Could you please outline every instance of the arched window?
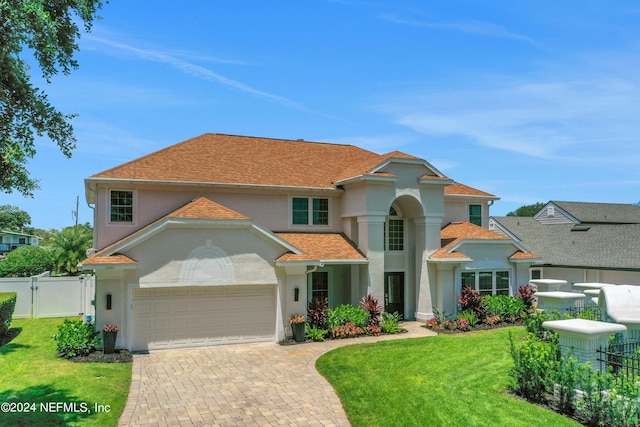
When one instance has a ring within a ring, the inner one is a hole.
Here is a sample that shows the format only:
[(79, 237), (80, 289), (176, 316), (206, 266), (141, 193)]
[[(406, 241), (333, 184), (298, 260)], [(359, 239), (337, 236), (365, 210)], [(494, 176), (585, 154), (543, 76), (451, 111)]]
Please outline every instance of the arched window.
[(389, 215), (385, 223), (384, 232), (384, 246), (387, 251), (404, 251), (404, 220), (401, 216), (400, 210), (396, 207), (392, 205), (389, 211)]

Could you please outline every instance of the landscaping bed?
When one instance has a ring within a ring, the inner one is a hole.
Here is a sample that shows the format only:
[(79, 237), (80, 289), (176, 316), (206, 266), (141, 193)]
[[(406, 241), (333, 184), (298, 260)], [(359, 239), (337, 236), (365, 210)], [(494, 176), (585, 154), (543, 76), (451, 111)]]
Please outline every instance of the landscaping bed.
[(108, 354), (104, 354), (104, 352), (100, 350), (97, 350), (87, 355), (79, 356), (72, 357), (67, 359), (73, 362), (86, 363), (129, 363), (133, 362), (133, 357), (132, 353), (127, 350), (123, 349), (118, 349), (113, 352), (115, 353)]

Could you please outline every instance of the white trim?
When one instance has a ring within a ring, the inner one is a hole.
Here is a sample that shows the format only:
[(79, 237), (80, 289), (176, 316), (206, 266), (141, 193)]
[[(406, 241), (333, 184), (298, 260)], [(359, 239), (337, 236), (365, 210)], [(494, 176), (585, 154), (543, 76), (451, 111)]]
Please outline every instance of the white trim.
[[(106, 211), (105, 220), (105, 227), (128, 227), (137, 226), (138, 222), (138, 194), (137, 190), (129, 188), (111, 187), (106, 189), (105, 195), (106, 201), (105, 206), (107, 207)], [(111, 192), (132, 192), (132, 222), (122, 221), (111, 221)]]
[[(289, 229), (301, 229), (310, 228), (314, 230), (323, 229), (332, 229), (332, 222), (333, 202), (331, 197), (303, 196), (305, 195), (291, 195), (287, 198), (289, 202), (288, 207), (288, 219)], [(308, 203), (307, 220), (307, 224), (293, 224), (293, 198), (298, 199), (307, 199)], [(328, 218), (327, 217), (328, 224), (313, 224), (313, 199), (327, 200), (328, 208), (327, 212)]]

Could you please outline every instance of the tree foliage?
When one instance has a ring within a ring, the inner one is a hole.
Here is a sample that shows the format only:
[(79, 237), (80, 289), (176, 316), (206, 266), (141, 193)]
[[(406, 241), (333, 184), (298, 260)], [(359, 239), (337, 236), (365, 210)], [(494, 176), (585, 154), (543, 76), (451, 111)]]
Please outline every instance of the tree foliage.
[(36, 246), (23, 246), (8, 253), (4, 261), (0, 262), (0, 277), (29, 277), (53, 270), (54, 266), (53, 256), (49, 250)]
[(19, 207), (11, 205), (2, 205), (0, 208), (0, 230), (13, 231), (20, 231), (25, 232), (25, 226), (31, 225), (31, 217), (27, 212), (19, 209)]
[(532, 217), (539, 211), (544, 207), (545, 203), (539, 202), (529, 205), (525, 205), (520, 207), (514, 211), (507, 213), (507, 216), (531, 217)]
[(25, 50), (32, 53), (47, 83), (61, 70), (66, 76), (79, 66), (73, 55), (78, 48), (77, 41), (81, 34), (77, 22), (81, 21), (86, 31), (90, 31), (97, 12), (102, 6), (102, 0), (0, 0), (0, 190), (10, 193), (16, 190), (26, 196), (33, 196), (33, 191), (38, 188), (37, 181), (30, 177), (26, 164), (36, 153), (34, 144), (35, 136), (46, 136), (54, 142), (65, 156), (70, 157), (76, 143), (71, 122), (72, 115), (66, 115), (56, 109), (49, 101), (45, 92), (33, 86), (29, 74), (30, 66), (23, 54)]
[(86, 251), (92, 247), (93, 243), (93, 230), (89, 223), (75, 227), (65, 227), (60, 231), (52, 230), (52, 240), (53, 254), (57, 273), (75, 275), (79, 273), (77, 265), (86, 258)]

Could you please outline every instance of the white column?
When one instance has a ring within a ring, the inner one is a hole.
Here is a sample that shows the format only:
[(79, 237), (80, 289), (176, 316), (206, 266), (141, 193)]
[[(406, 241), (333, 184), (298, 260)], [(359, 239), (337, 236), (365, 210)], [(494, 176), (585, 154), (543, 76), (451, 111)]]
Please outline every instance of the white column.
[(424, 217), (415, 219), (416, 265), (416, 306), (417, 308), (415, 316), (417, 320), (426, 320), (433, 317), (433, 308), (431, 291), (432, 281), (435, 287), (435, 282), (436, 268), (428, 266), (427, 258), (433, 253), (440, 248), (440, 230), (442, 217)]
[(368, 267), (367, 288), (367, 293), (378, 299), (380, 302), (384, 302), (384, 228), (385, 216), (381, 215), (368, 215), (358, 217), (359, 243), (359, 247), (365, 254), (369, 261)]

